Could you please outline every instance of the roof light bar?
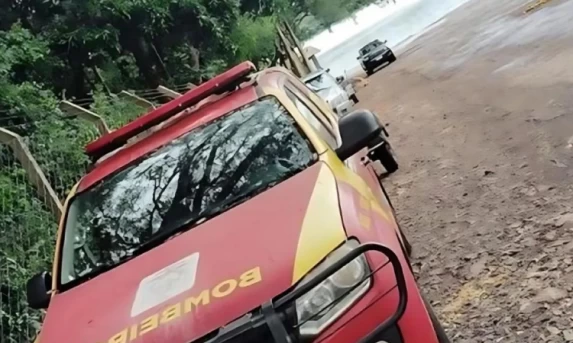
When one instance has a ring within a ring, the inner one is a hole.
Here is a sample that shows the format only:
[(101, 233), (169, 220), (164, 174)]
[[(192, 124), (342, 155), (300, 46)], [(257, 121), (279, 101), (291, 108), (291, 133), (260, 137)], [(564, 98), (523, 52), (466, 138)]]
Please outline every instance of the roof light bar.
[(187, 108), (191, 107), (208, 97), (215, 94), (220, 94), (228, 90), (244, 80), (244, 78), (256, 70), (256, 68), (253, 63), (248, 61), (240, 64), (217, 76), (189, 91), (183, 95), (138, 118), (124, 126), (89, 143), (85, 148), (85, 153), (95, 160), (121, 147), (126, 144), (128, 140), (153, 127), (163, 122)]

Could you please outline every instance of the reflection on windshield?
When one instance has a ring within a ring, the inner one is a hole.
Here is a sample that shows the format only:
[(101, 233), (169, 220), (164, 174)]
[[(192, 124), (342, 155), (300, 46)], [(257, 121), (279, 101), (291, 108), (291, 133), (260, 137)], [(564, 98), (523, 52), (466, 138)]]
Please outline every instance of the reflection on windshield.
[(70, 207), (67, 221), (63, 255), (61, 280), (62, 284), (87, 275), (97, 269), (113, 266), (132, 256), (137, 249), (163, 230), (172, 230), (199, 220), (203, 217), (223, 211), (231, 205), (256, 194), (306, 168), (315, 160), (315, 155), (286, 110), (274, 98), (266, 98), (191, 131), (115, 174), (75, 198)]
[(329, 74), (328, 73), (324, 73), (306, 82), (307, 86), (312, 90), (316, 92), (322, 90), (335, 86), (337, 86), (336, 80)]

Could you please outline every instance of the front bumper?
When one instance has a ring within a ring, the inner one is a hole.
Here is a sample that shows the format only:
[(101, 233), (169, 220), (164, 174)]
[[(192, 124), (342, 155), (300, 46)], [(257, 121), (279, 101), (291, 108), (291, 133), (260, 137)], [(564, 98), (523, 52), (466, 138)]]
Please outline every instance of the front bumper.
[[(374, 343), (382, 341), (393, 343), (402, 343), (401, 333), (396, 325), (406, 310), (407, 298), (407, 287), (400, 259), (390, 248), (374, 243), (367, 243), (359, 246), (297, 289), (274, 301), (269, 301), (248, 318), (243, 318), (241, 324), (229, 326), (225, 331), (221, 329), (214, 339), (203, 341), (207, 343), (309, 343), (302, 340), (297, 334), (300, 324), (296, 323), (296, 314), (294, 306), (296, 300), (320, 284), (351, 261), (364, 253), (370, 261), (379, 261), (365, 279), (370, 278), (374, 280), (373, 286), (359, 302), (329, 328), (318, 337), (313, 338), (310, 342), (347, 343), (351, 342), (364, 343)], [(366, 332), (357, 339), (356, 334), (361, 332)], [(382, 279), (384, 284), (380, 285)]]
[(364, 63), (368, 66), (372, 66), (376, 65), (376, 66), (390, 61), (391, 57), (394, 53), (390, 50), (387, 50), (387, 51), (370, 59), (366, 62)]

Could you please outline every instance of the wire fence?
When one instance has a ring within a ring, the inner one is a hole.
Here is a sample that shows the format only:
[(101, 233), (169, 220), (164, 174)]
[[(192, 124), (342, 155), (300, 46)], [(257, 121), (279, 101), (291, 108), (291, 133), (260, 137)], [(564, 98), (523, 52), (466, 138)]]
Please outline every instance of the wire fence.
[[(89, 162), (83, 151), (85, 145), (101, 134), (93, 124), (57, 110), (44, 116), (39, 120), (23, 122), (18, 118), (11, 118), (9, 110), (0, 115), (0, 139), (0, 343), (17, 343), (32, 342), (41, 325), (43, 312), (28, 309), (25, 293), (26, 282), (34, 274), (43, 270), (51, 270), (57, 228), (58, 208), (56, 202), (61, 204), (73, 186), (85, 172)], [(103, 118), (111, 129), (119, 127), (134, 119), (147, 110), (131, 101), (115, 96), (96, 95), (92, 100), (88, 108)], [(13, 132), (22, 137), (6, 135), (5, 132)]]
[[(169, 100), (169, 97), (157, 88), (152, 89), (130, 90), (128, 92), (136, 96), (155, 104), (159, 104)], [(86, 108), (90, 108), (94, 102), (94, 96), (89, 98), (71, 99), (69, 101), (79, 106)], [(180, 85), (176, 85), (168, 88), (172, 90), (179, 93), (184, 93), (190, 90), (193, 87), (189, 84), (184, 84)]]
[(24, 286), (28, 278), (37, 271), (47, 268), (53, 256), (53, 241), (57, 226), (54, 216), (44, 202), (36, 196), (36, 189), (30, 184), (28, 176), (23, 166), (15, 157), (13, 151), (6, 145), (1, 145), (0, 150), (0, 297), (0, 342), (7, 343), (31, 342), (40, 325), (42, 313), (38, 311), (32, 311), (27, 306), (24, 290)]

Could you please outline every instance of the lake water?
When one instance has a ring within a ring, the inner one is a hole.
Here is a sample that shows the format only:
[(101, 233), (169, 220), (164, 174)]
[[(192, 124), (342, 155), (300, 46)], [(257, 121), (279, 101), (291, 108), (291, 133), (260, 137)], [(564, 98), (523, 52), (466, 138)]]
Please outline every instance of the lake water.
[[(369, 7), (357, 16), (358, 26), (350, 19), (334, 27), (332, 33), (326, 32), (308, 41), (306, 45), (312, 45), (324, 50), (319, 53), (318, 58), (324, 68), (330, 68), (331, 74), (335, 76), (344, 75), (345, 71), (349, 71), (360, 65), (357, 59), (359, 49), (366, 44), (374, 39), (387, 40), (391, 49), (412, 39), (423, 32), (430, 26), (439, 21), (447, 14), (469, 0), (397, 0), (397, 5), (391, 4), (383, 8)], [(379, 16), (372, 22), (363, 22), (374, 16)], [(327, 42), (331, 42), (329, 47)]]

